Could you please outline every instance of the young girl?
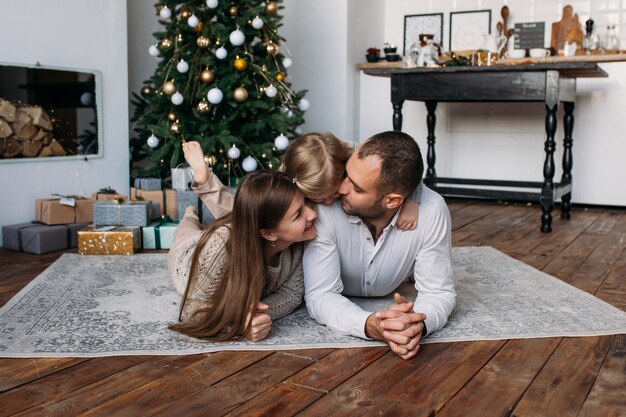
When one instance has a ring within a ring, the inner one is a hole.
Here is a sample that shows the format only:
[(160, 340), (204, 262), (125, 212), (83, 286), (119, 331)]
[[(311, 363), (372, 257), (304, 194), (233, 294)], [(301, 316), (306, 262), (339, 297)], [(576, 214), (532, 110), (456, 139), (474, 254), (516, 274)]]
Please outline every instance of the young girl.
[[(330, 133), (308, 133), (293, 141), (287, 149), (284, 155), (279, 170), (287, 173), (296, 179), (296, 183), (308, 199), (316, 203), (327, 205), (331, 204), (339, 197), (338, 189), (345, 176), (345, 165), (352, 153), (353, 148)], [(418, 216), (418, 204), (421, 196), (422, 184), (406, 201), (401, 209), (395, 226), (401, 230), (412, 230), (416, 228)]]
[(168, 254), (168, 270), (177, 292), (182, 295), (179, 323), (171, 325), (171, 329), (196, 337), (214, 341), (224, 341), (244, 336), (253, 341), (262, 340), (269, 333), (272, 321), (289, 313), (299, 306), (303, 297), (302, 242), (316, 237), (315, 221), (316, 214), (313, 208), (305, 204), (304, 195), (286, 173), (267, 171), (254, 172), (245, 176), (234, 198), (230, 193), (207, 168), (202, 150), (197, 142), (188, 142), (182, 145), (185, 157), (194, 172), (193, 188), (217, 219), (205, 231), (199, 221), (194, 208), (188, 206), (176, 232), (173, 244)]

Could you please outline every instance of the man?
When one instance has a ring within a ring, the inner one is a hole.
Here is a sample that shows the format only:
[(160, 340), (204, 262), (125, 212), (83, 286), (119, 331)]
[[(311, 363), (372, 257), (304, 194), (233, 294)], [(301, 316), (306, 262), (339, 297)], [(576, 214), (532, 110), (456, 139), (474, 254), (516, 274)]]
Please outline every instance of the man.
[[(396, 354), (407, 360), (416, 355), (422, 337), (443, 327), (455, 304), (455, 294), (450, 256), (451, 248), (451, 224), (449, 212), (442, 197), (424, 186), (420, 199), (418, 227), (411, 231), (401, 231), (395, 228), (398, 213), (407, 196), (414, 192), (421, 181), (423, 166), (421, 154), (414, 139), (403, 132), (391, 131), (374, 135), (358, 147), (346, 163), (346, 177), (339, 188), (340, 200), (329, 206), (318, 205), (317, 237), (306, 247), (303, 262), (305, 281), (305, 299), (309, 314), (319, 322), (339, 332), (359, 337), (385, 341)], [(386, 310), (374, 313), (365, 311), (344, 296), (372, 297), (388, 295), (412, 274), (419, 294), (413, 303), (395, 293), (395, 303)]]

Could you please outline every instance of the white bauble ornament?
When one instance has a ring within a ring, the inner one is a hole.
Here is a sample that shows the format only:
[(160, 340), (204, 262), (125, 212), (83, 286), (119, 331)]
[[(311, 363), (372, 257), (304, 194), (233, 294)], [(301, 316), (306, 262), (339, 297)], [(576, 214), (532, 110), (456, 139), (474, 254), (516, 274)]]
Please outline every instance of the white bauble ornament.
[(236, 30), (230, 33), (229, 38), (231, 44), (235, 46), (239, 46), (243, 44), (245, 41), (245, 36), (243, 32), (238, 28)]
[(235, 146), (237, 145), (232, 145), (232, 146), (228, 151), (228, 157), (233, 160), (235, 160), (239, 158), (241, 154), (240, 150)]
[(148, 137), (147, 141), (147, 145), (151, 148), (156, 148), (159, 144), (159, 139), (153, 134), (152, 134)]
[(171, 96), (171, 102), (175, 105), (181, 105), (184, 99), (181, 93), (177, 92)]
[(163, 6), (160, 11), (159, 14), (161, 18), (165, 19), (169, 19), (171, 16), (171, 11), (167, 6)]
[(183, 59), (182, 59), (178, 62), (177, 66), (177, 70), (181, 73), (186, 73), (189, 69), (189, 64)]
[(196, 14), (192, 14), (188, 19), (187, 21), (188, 25), (192, 28), (194, 28), (199, 24), (199, 20), (197, 16), (194, 15)]
[(302, 111), (307, 111), (310, 107), (310, 103), (307, 99), (303, 98), (299, 101), (298, 106), (298, 108)]
[(218, 4), (218, 0), (206, 0), (206, 4), (209, 8), (213, 9), (217, 7), (219, 3)]
[(249, 156), (244, 159), (242, 163), (242, 167), (244, 171), (249, 172), (254, 171), (257, 167), (258, 166), (257, 162), (253, 157)]
[(222, 46), (215, 51), (215, 55), (218, 59), (222, 60), (226, 58), (227, 56), (227, 50)]
[(283, 134), (281, 134), (275, 138), (274, 143), (276, 148), (280, 151), (284, 150), (288, 147), (289, 143), (289, 142), (288, 138)]
[(207, 96), (208, 101), (212, 104), (219, 104), (223, 99), (223, 93), (219, 88), (215, 87), (211, 89), (208, 91)]
[(284, 68), (288, 68), (292, 66), (293, 62), (291, 58), (285, 57), (282, 62), (284, 67)]
[(272, 85), (271, 85), (266, 88), (265, 93), (268, 97), (272, 98), (276, 96), (277, 92), (277, 88)]
[(295, 134), (296, 132), (296, 135), (301, 136), (303, 133), (302, 129), (299, 127), (297, 127), (294, 131)]
[(155, 45), (151, 45), (148, 52), (151, 56), (155, 57), (159, 56), (160, 52), (157, 46)]
[(252, 21), (252, 27), (256, 29), (260, 29), (263, 28), (264, 24), (263, 20), (258, 16), (256, 16)]
[(80, 97), (80, 101), (83, 106), (90, 106), (93, 102), (93, 97), (91, 93), (89, 92), (84, 92)]

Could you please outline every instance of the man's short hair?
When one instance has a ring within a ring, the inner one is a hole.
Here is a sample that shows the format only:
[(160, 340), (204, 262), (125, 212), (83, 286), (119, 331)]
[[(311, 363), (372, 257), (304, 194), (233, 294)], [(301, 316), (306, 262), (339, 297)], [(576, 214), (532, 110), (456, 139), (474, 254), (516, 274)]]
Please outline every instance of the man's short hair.
[(380, 197), (394, 192), (402, 194), (405, 198), (417, 188), (422, 178), (424, 167), (421, 152), (415, 140), (409, 135), (400, 131), (388, 131), (373, 135), (359, 146), (357, 156), (362, 159), (368, 156), (378, 156), (381, 161), (380, 176), (377, 185), (377, 190)]

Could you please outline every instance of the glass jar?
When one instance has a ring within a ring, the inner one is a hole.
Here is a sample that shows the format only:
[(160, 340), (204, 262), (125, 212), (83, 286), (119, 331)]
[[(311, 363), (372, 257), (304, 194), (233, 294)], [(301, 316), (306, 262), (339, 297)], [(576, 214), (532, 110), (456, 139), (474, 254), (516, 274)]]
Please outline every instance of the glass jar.
[(613, 51), (617, 52), (620, 48), (620, 40), (616, 32), (615, 25), (608, 25), (607, 30), (605, 44), (605, 50), (609, 51)]

